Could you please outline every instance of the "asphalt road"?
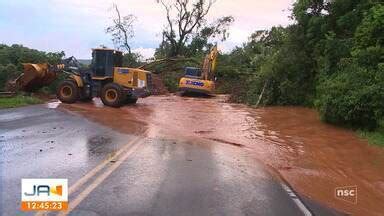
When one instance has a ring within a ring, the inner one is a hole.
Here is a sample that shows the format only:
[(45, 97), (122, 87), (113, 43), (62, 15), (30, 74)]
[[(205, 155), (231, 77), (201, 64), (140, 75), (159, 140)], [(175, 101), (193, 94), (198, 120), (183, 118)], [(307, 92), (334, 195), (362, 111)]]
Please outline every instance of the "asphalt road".
[[(21, 178), (68, 178), (70, 190), (69, 200), (70, 208), (69, 215), (288, 215), (303, 215), (309, 208), (300, 205), (301, 202), (292, 198), (293, 194), (288, 194), (279, 180), (272, 176), (264, 166), (235, 146), (222, 145), (214, 141), (191, 140), (187, 141), (148, 137), (144, 134), (138, 135), (123, 134), (74, 114), (56, 109), (49, 109), (44, 105), (39, 105), (21, 108), (1, 110), (0, 115), (0, 212), (4, 215), (33, 215), (37, 212), (20, 212), (20, 196)], [(320, 207), (317, 211), (330, 213)], [(56, 215), (48, 212), (47, 215)]]

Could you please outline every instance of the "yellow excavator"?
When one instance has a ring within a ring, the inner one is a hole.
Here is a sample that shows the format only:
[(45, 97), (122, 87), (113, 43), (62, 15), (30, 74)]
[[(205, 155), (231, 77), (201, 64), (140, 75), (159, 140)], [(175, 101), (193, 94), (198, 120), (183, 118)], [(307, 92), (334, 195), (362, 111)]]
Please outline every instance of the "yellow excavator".
[(215, 78), (214, 74), (216, 67), (218, 52), (216, 44), (210, 51), (210, 53), (206, 56), (204, 60), (201, 68), (187, 67), (185, 69), (185, 76), (180, 79), (179, 84), (179, 90), (182, 94), (189, 93), (200, 93), (209, 95), (213, 93), (215, 89)]

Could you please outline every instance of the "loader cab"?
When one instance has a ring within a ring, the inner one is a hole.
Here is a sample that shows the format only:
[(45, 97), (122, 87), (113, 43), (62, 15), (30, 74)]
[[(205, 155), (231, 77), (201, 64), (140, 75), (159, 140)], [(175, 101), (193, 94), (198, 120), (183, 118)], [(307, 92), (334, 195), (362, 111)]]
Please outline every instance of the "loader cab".
[(92, 62), (91, 69), (92, 67), (93, 76), (98, 77), (112, 77), (113, 73), (114, 67), (122, 67), (123, 59), (123, 55), (121, 51), (117, 51), (112, 49), (108, 49), (101, 48), (97, 49), (93, 49), (92, 56)]

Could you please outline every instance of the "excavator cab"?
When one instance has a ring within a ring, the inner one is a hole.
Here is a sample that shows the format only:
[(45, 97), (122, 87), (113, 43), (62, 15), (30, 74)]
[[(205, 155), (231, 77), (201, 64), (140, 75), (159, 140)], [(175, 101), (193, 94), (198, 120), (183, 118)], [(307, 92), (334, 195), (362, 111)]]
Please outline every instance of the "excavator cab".
[(200, 78), (202, 76), (202, 72), (200, 68), (190, 67), (186, 67), (185, 70), (185, 77), (194, 78)]

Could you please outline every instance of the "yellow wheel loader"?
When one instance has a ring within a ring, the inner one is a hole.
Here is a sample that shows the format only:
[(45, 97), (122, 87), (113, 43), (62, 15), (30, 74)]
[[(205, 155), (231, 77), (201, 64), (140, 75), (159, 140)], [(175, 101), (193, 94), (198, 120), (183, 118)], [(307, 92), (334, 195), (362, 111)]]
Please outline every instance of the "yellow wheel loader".
[(115, 107), (119, 107), (127, 103), (135, 103), (140, 98), (146, 97), (150, 95), (151, 81), (151, 72), (135, 68), (122, 67), (123, 56), (122, 52), (111, 49), (106, 49), (93, 49), (91, 69), (83, 72), (71, 74), (68, 79), (60, 83), (57, 92), (57, 97), (64, 103), (74, 103), (79, 100), (90, 100), (94, 97), (100, 97), (103, 103), (108, 106)]
[(215, 89), (215, 78), (214, 73), (216, 69), (216, 65), (218, 52), (217, 46), (214, 46), (209, 53), (205, 58), (203, 62), (202, 68), (198, 68), (188, 67), (185, 68), (185, 76), (180, 79), (179, 84), (179, 90), (182, 94), (191, 92), (194, 93), (212, 94)]
[(9, 91), (24, 90), (22, 91), (32, 92), (50, 84), (57, 79), (58, 73), (64, 73), (69, 75), (68, 78), (60, 83), (57, 90), (57, 98), (64, 103), (74, 103), (80, 100), (85, 101), (90, 100), (95, 97), (100, 97), (103, 103), (108, 106), (115, 107), (119, 107), (127, 103), (136, 103), (138, 98), (149, 97), (152, 83), (151, 72), (137, 68), (132, 68), (122, 67), (123, 57), (122, 52), (111, 49), (106, 49), (93, 49), (91, 66), (89, 70), (80, 70), (80, 63), (73, 57), (63, 60), (62, 64), (57, 65), (41, 64), (31, 64), (29, 63), (23, 64), (25, 72), (13, 81), (9, 82), (8, 87)]

